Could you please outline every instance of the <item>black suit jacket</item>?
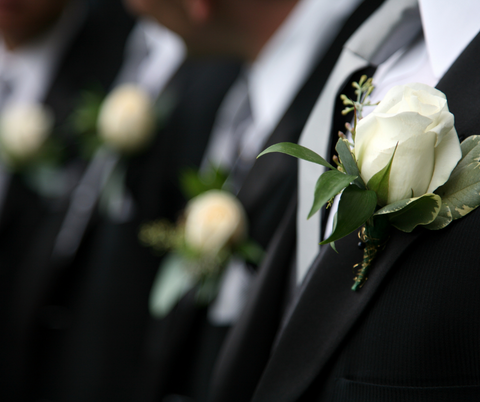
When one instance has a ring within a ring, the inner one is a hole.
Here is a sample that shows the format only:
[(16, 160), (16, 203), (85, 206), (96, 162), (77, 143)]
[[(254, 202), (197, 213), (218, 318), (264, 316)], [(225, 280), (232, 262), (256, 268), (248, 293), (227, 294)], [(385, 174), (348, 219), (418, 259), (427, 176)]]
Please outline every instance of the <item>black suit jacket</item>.
[[(323, 247), (310, 270), (293, 311), (286, 314), (286, 325), (278, 319), (278, 307), (282, 301), (282, 280), (276, 275), (288, 275), (288, 263), (277, 259), (292, 240), (292, 225), (278, 237), (264, 275), (256, 290), (256, 300), (251, 303), (224, 351), (216, 380), (217, 400), (288, 401), (389, 401), (399, 400), (424, 401), (478, 400), (480, 393), (480, 367), (478, 337), (480, 322), (477, 318), (480, 304), (476, 287), (480, 257), (476, 249), (480, 212), (477, 210), (441, 230), (432, 232), (420, 227), (410, 234), (394, 231), (385, 249), (375, 262), (366, 285), (356, 293), (351, 291), (353, 265), (362, 260), (362, 252), (357, 246), (358, 240), (356, 232), (337, 243), (338, 255), (329, 247)], [(480, 81), (473, 68), (479, 60), (480, 39), (478, 35), (445, 75), (437, 87), (446, 94), (460, 140), (478, 132), (477, 93), (480, 87)], [(242, 399), (235, 396), (242, 384), (248, 384), (253, 391)], [(255, 338), (255, 333), (266, 334), (260, 340)]]

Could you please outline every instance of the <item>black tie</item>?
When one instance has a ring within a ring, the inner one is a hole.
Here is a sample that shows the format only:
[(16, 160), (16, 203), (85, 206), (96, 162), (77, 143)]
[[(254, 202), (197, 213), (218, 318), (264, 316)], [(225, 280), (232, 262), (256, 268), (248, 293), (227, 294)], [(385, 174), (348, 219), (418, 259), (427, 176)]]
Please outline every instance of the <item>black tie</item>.
[[(339, 92), (338, 92), (333, 111), (332, 126), (332, 130), (330, 134), (330, 139), (328, 159), (334, 166), (333, 157), (336, 153), (335, 149), (338, 139), (338, 131), (345, 133), (345, 123), (353, 121), (353, 111), (347, 115), (342, 115), (342, 111), (345, 107), (342, 100), (340, 99), (340, 95), (344, 94), (349, 98), (353, 99), (355, 95), (355, 89), (352, 85), (352, 82), (358, 82), (361, 76), (365, 75), (369, 78), (371, 78), (375, 72), (376, 67), (372, 66), (368, 66), (356, 71), (347, 79)], [(323, 240), (330, 211), (331, 210), (324, 207), (321, 211), (322, 215), (320, 231), (321, 235), (321, 239)]]

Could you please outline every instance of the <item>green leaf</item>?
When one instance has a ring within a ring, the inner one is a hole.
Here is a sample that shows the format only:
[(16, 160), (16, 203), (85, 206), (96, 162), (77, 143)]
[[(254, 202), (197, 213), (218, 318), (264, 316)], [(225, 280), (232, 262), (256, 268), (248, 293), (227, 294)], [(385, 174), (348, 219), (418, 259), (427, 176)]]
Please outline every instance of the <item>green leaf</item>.
[(385, 167), (371, 177), (366, 186), (377, 193), (378, 201), (378, 205), (386, 205), (388, 201), (388, 195), (389, 181), (392, 163), (393, 161), (398, 144), (397, 144), (391, 158)]
[(425, 226), (427, 229), (432, 230), (438, 230), (443, 228), (449, 225), (452, 221), (452, 214), (450, 209), (446, 204), (442, 202), (442, 205), (439, 212), (437, 216), (433, 222)]
[(98, 116), (103, 101), (105, 97), (103, 90), (96, 89), (82, 91), (80, 94), (74, 111), (68, 118), (70, 124), (76, 134), (84, 135), (85, 134), (92, 134), (96, 133)]
[(417, 225), (426, 225), (432, 223), (436, 218), (440, 210), (442, 204), (442, 200), (437, 194), (429, 193), (416, 198), (412, 198), (403, 200), (390, 204), (379, 210), (375, 214), (376, 216), (388, 214), (390, 222), (393, 226), (402, 231), (407, 232), (411, 232)]
[(315, 189), (314, 202), (308, 216), (309, 219), (312, 216), (330, 200), (356, 179), (356, 176), (352, 176), (338, 171), (339, 170), (329, 170), (321, 175), (317, 181)]
[(207, 191), (216, 189), (218, 190), (222, 189), (227, 178), (227, 175), (219, 168), (214, 168), (213, 166), (209, 166), (208, 168), (201, 172), (196, 169), (191, 168), (187, 168), (182, 171), (179, 176), (180, 188), (187, 199), (191, 199)]
[(269, 147), (258, 155), (257, 158), (269, 153), (277, 152), (286, 154), (300, 159), (321, 165), (330, 169), (336, 169), (319, 155), (313, 151), (309, 149), (298, 144), (286, 142), (275, 144)]
[(248, 240), (240, 245), (235, 249), (236, 254), (237, 254), (243, 259), (248, 262), (258, 265), (260, 264), (264, 256), (265, 252), (259, 244), (252, 240)]
[[(334, 232), (337, 225), (337, 223), (338, 213), (336, 212), (333, 219), (332, 229), (332, 233)], [(338, 252), (336, 248), (335, 242), (331, 242), (329, 243), (332, 249), (338, 254)]]
[(360, 175), (360, 172), (354, 157), (351, 152), (349, 144), (347, 140), (340, 138), (337, 142), (336, 146), (336, 150), (338, 154), (342, 164), (346, 171), (348, 175), (356, 176), (355, 183), (362, 189), (366, 189), (365, 183), (363, 181)]
[(441, 197), (443, 202), (450, 210), (452, 220), (458, 219), (463, 217), (480, 205), (480, 136), (469, 136), (461, 145), (462, 151), (462, 158), (453, 171), (447, 183), (437, 189), (435, 193)]
[(340, 239), (344, 237), (360, 227), (372, 216), (375, 210), (377, 202), (377, 197), (375, 192), (371, 190), (363, 190), (354, 184), (352, 184), (344, 190), (340, 199), (337, 215), (337, 223), (331, 236), (319, 244), (326, 244)]
[(149, 304), (151, 315), (159, 319), (166, 316), (173, 308), (176, 304), (195, 284), (192, 276), (184, 268), (187, 262), (183, 257), (173, 253), (166, 256), (163, 260), (153, 284), (150, 296)]

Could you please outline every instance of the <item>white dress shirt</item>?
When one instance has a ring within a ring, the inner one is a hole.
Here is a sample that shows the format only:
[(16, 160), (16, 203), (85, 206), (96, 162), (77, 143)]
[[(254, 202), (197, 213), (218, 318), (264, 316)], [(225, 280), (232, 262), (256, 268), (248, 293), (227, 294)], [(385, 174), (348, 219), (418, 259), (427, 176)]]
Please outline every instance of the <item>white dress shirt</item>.
[(170, 80), (186, 57), (186, 47), (182, 39), (176, 34), (152, 20), (145, 19), (139, 21), (130, 35), (127, 44), (124, 64), (115, 83), (120, 84), (125, 82), (136, 83), (146, 90), (151, 95), (153, 99), (156, 99)]
[[(243, 163), (251, 167), (269, 137), (286, 111), (313, 68), (316, 61), (323, 56), (341, 28), (344, 21), (362, 0), (301, 0), (278, 30), (264, 47), (253, 64), (246, 69), (245, 74), (231, 88), (220, 107), (205, 158), (204, 165), (209, 161), (216, 165), (231, 169), (232, 163), (230, 159), (233, 135), (230, 130), (241, 101), (245, 95), (244, 88), (246, 79), (252, 118), (251, 123), (244, 132), (240, 140), (240, 157)], [(250, 273), (245, 269), (242, 261), (232, 260), (225, 273), (219, 295), (209, 311), (210, 321), (217, 324), (228, 324), (234, 322), (242, 308), (250, 281)]]
[[(387, 60), (379, 66), (373, 77), (375, 88), (371, 95), (372, 103), (380, 102), (389, 90), (396, 85), (403, 85), (414, 82), (424, 83), (431, 86), (435, 86), (470, 42), (480, 30), (480, 19), (474, 17), (480, 10), (480, 2), (473, 0), (461, 0), (453, 2), (449, 0), (419, 0), (423, 33), (421, 37), (413, 43), (399, 50)], [(325, 234), (325, 239), (331, 234), (334, 215), (338, 208), (339, 197), (336, 198), (328, 219)], [(365, 109), (364, 116), (375, 109), (373, 107)]]

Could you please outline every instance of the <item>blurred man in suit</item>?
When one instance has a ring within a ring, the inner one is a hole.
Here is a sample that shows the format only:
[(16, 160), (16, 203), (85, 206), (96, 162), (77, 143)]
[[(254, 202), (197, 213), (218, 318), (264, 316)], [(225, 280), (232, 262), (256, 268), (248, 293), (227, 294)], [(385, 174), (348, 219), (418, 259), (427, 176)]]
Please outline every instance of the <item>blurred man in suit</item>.
[[(346, 1), (336, 4), (317, 0), (247, 1), (228, 0), (216, 2), (205, 0), (188, 0), (184, 2), (166, 1), (142, 1), (149, 6), (158, 20), (182, 36), (192, 54), (228, 54), (244, 60), (244, 71), (228, 93), (218, 112), (203, 164), (210, 163), (231, 173), (228, 182), (231, 190), (242, 203), (248, 216), (249, 236), (264, 248), (268, 245), (288, 204), (296, 183), (296, 162), (278, 154), (267, 165), (264, 160), (255, 161), (256, 156), (265, 146), (282, 141), (296, 141), (350, 29), (354, 29), (364, 15), (344, 23), (361, 1)], [(171, 397), (190, 398), (200, 401), (208, 400), (208, 385), (212, 368), (223, 339), (241, 311), (257, 268), (239, 260), (232, 260), (227, 264), (219, 293), (214, 302), (206, 308), (196, 306), (192, 294), (187, 295), (170, 314), (158, 323), (157, 333), (152, 334), (151, 366), (153, 374), (148, 375), (150, 385), (142, 388), (150, 392), (147, 399), (152, 400)], [(380, 2), (368, 2), (364, 12), (372, 12)], [(346, 30), (339, 35), (345, 23)]]
[[(393, 230), (385, 248), (375, 261), (365, 285), (356, 292), (352, 292), (352, 266), (363, 258), (356, 231), (337, 243), (338, 255), (328, 246), (317, 246), (330, 222), (321, 214), (311, 228), (304, 224), (313, 191), (311, 180), (318, 177), (318, 171), (301, 162), (298, 215), (292, 207), (272, 247), (250, 303), (223, 351), (215, 382), (215, 401), (366, 401), (417, 400), (426, 401), (453, 400), (472, 401), (478, 399), (480, 388), (480, 367), (477, 359), (472, 360), (479, 352), (476, 340), (479, 331), (477, 290), (479, 256), (475, 245), (478, 241), (477, 229), (480, 212), (476, 210), (442, 230), (430, 231), (420, 227), (409, 233)], [(372, 93), (373, 100), (381, 100), (392, 86), (415, 82), (433, 86), (445, 93), (450, 111), (454, 114), (456, 131), (460, 140), (478, 132), (477, 94), (480, 82), (474, 68), (478, 60), (480, 23), (465, 16), (478, 13), (478, 4), (470, 1), (450, 2), (423, 0), (388, 1), (359, 28), (348, 42), (302, 134), (300, 142), (323, 154), (328, 153), (345, 121), (338, 96), (349, 89), (345, 86), (364, 73), (372, 75), (376, 87)], [(301, 286), (289, 299), (283, 290), (292, 274)]]
[[(20, 104), (43, 104), (51, 110), (55, 123), (53, 137), (59, 145), (62, 155), (55, 176), (49, 180), (56, 190), (52, 193), (28, 181), (24, 171), (8, 168), (1, 162), (0, 228), (2, 268), (2, 325), (6, 325), (2, 331), (2, 357), (6, 373), (2, 377), (2, 398), (13, 400), (21, 399), (29, 389), (24, 383), (18, 383), (20, 377), (26, 374), (26, 361), (33, 357), (30, 353), (31, 306), (36, 304), (36, 288), (43, 286), (38, 275), (42, 270), (42, 259), (28, 259), (38, 255), (35, 250), (44, 248), (41, 244), (52, 237), (59, 209), (64, 205), (70, 190), (77, 180), (84, 164), (79, 158), (76, 145), (77, 140), (66, 127), (69, 116), (75, 108), (81, 91), (95, 87), (106, 89), (112, 84), (122, 60), (124, 43), (132, 25), (131, 19), (124, 14), (115, 11), (110, 14), (115, 23), (113, 29), (105, 30), (102, 18), (103, 2), (95, 2), (94, 7), (86, 1), (70, 0), (48, 0), (36, 1), (23, 0), (0, 2), (0, 110)], [(42, 317), (53, 322), (60, 316), (48, 313)], [(34, 387), (34, 381), (27, 383)]]

